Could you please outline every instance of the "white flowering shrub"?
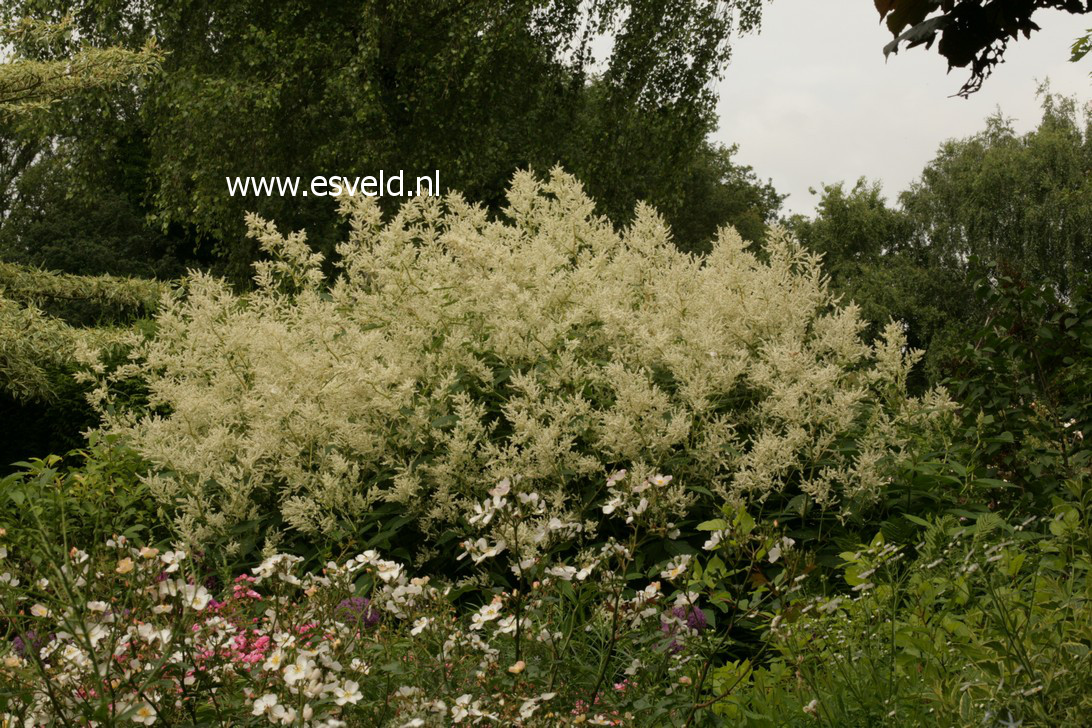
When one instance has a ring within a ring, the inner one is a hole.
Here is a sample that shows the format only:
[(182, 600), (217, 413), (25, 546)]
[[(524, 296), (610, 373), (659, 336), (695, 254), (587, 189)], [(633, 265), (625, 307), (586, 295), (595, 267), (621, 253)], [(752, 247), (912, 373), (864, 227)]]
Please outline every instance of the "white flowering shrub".
[[(412, 199), (386, 224), (373, 198), (355, 197), (340, 201), (349, 227), (329, 284), (325, 261), (308, 247), (303, 233), (282, 234), (267, 220), (247, 221), (269, 258), (257, 266), (255, 291), (239, 296), (221, 279), (198, 273), (159, 306), (154, 337), (134, 339), (131, 363), (113, 370), (85, 355), (98, 382), (94, 397), (110, 432), (122, 435), (154, 468), (147, 483), (191, 544), (226, 538), (242, 524), (262, 522), (270, 545), (285, 531), (336, 536), (381, 503), (396, 504), (433, 536), (468, 514), (489, 484), (521, 476), (519, 489), (538, 491), (550, 515), (561, 518), (587, 500), (608, 472), (627, 467), (639, 480), (661, 469), (674, 473), (677, 511), (699, 496), (732, 503), (799, 496), (831, 512), (842, 512), (876, 497), (903, 445), (902, 424), (927, 416), (944, 398), (908, 399), (902, 385), (917, 353), (907, 351), (897, 325), (874, 347), (863, 342), (857, 308), (831, 299), (816, 258), (776, 228), (762, 250), (754, 251), (731, 229), (722, 230), (708, 258), (697, 258), (673, 248), (670, 232), (653, 209), (639, 206), (632, 225), (620, 232), (593, 214), (593, 204), (574, 179), (556, 170), (545, 183), (526, 173), (515, 176), (502, 220), (457, 197)], [(135, 378), (148, 387), (148, 408), (125, 407), (113, 400), (113, 384)]]

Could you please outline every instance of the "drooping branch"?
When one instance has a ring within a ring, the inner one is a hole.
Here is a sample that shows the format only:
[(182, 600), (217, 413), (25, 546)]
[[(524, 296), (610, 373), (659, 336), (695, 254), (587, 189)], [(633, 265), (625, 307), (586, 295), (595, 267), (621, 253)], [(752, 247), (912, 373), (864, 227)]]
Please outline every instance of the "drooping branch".
[[(157, 69), (163, 57), (153, 40), (149, 42), (138, 51), (116, 47), (99, 48), (85, 45), (67, 57), (41, 59), (17, 53), (15, 59), (0, 65), (0, 112), (9, 115), (23, 115), (48, 108), (57, 102), (80, 92), (108, 88)], [(71, 31), (71, 21), (53, 24), (25, 18), (0, 32), (5, 40), (24, 52), (29, 48), (55, 49), (64, 44)]]
[(911, 48), (922, 45), (929, 49), (936, 41), (938, 53), (948, 61), (949, 68), (970, 68), (971, 75), (957, 94), (966, 97), (978, 90), (1002, 59), (1009, 43), (1040, 29), (1031, 16), (1039, 10), (1054, 9), (1079, 14), (1092, 13), (1092, 0), (875, 0), (875, 7), (895, 39), (884, 47), (885, 56), (896, 52), (903, 46)]

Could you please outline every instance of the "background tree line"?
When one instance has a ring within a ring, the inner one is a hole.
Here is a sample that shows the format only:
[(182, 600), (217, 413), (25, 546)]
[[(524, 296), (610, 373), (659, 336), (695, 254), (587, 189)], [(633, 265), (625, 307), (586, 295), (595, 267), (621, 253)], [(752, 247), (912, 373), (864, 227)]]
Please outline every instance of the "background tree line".
[(860, 179), (851, 188), (842, 182), (823, 186), (815, 217), (794, 216), (788, 223), (804, 243), (825, 255), (825, 269), (836, 289), (857, 302), (874, 327), (892, 319), (904, 322), (910, 344), (927, 352), (919, 383), (938, 383), (958, 367), (962, 348), (971, 332), (987, 322), (989, 311), (974, 296), (974, 283), (983, 276), (1012, 278), (1020, 286), (1046, 289), (1066, 300), (1092, 270), (1092, 118), (1075, 99), (1054, 96), (1045, 88), (1040, 91), (1043, 115), (1037, 128), (1021, 135), (1000, 112), (986, 120), (984, 130), (968, 138), (947, 140), (910, 188), (898, 194), (894, 205), (885, 200), (880, 183)]
[[(44, 43), (38, 38), (11, 37), (14, 52), (33, 61), (64, 57), (79, 43), (137, 51), (154, 39), (163, 59), (155, 71), (56, 108), (50, 124), (6, 125), (3, 136), (21, 151), (9, 163), (0, 244), (9, 258), (74, 272), (175, 275), (191, 264), (214, 268), (244, 282), (256, 250), (244, 241), (243, 214), (251, 210), (308, 233), (315, 246), (327, 248), (335, 237), (336, 213), (329, 201), (303, 198), (232, 198), (226, 194), (225, 176), (369, 174), (381, 169), (440, 170), (443, 184), (495, 209), (515, 169), (562, 166), (581, 177), (608, 216), (622, 224), (639, 198), (653, 203), (673, 222), (680, 246), (698, 248), (722, 223), (735, 224), (754, 238), (779, 207), (781, 197), (749, 168), (733, 163), (732, 150), (707, 141), (715, 122), (710, 84), (728, 60), (730, 35), (757, 27), (761, 1), (676, 3), (556, 0), (511, 2), (242, 2), (29, 2), (10, 3), (4, 12), (9, 24), (24, 16), (59, 22), (69, 16), (75, 33)], [(591, 41), (608, 32), (615, 40), (608, 57), (595, 64)]]

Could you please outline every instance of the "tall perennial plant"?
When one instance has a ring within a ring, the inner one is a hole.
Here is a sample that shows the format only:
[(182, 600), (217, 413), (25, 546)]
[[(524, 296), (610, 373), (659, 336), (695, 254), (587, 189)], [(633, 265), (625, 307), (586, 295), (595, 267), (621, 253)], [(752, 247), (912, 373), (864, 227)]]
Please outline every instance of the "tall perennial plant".
[[(927, 428), (948, 401), (939, 391), (919, 400), (906, 397), (903, 384), (917, 353), (906, 349), (900, 327), (891, 323), (876, 346), (864, 344), (856, 306), (840, 304), (828, 291), (817, 258), (776, 228), (760, 251), (752, 249), (731, 229), (722, 230), (707, 258), (680, 253), (658, 214), (641, 205), (631, 225), (620, 232), (593, 213), (594, 205), (574, 179), (556, 170), (543, 182), (528, 172), (515, 176), (502, 220), (456, 196), (412, 199), (387, 223), (370, 197), (340, 200), (350, 233), (331, 265), (308, 247), (304, 233), (282, 234), (270, 222), (251, 217), (250, 231), (268, 255), (256, 268), (256, 290), (240, 296), (219, 278), (197, 273), (160, 304), (153, 336), (133, 335), (129, 363), (111, 368), (90, 351), (84, 353), (107, 430), (120, 436), (153, 465), (147, 482), (190, 544), (226, 543), (238, 551), (246, 524), (255, 524), (269, 550), (288, 534), (339, 537), (384, 502), (404, 509), (424, 536), (436, 536), (469, 511), (490, 484), (518, 476), (541, 495), (546, 513), (562, 519), (595, 496), (605, 474), (625, 467), (642, 477), (663, 469), (674, 473), (681, 506), (703, 496), (711, 507), (777, 498), (843, 515), (876, 496), (905, 443), (905, 425)], [(148, 390), (147, 406), (133, 407), (115, 399), (117, 385), (135, 380)]]

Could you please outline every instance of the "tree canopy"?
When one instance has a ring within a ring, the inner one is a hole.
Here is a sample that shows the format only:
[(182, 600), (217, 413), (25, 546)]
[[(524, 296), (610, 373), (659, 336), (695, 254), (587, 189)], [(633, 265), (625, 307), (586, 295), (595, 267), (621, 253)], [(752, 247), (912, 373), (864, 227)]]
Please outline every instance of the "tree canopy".
[(914, 249), (936, 265), (963, 271), (972, 258), (998, 263), (1029, 283), (1052, 286), (1064, 296), (1092, 267), (1092, 118), (1080, 111), (1075, 100), (1043, 93), (1043, 117), (1037, 129), (1020, 135), (1000, 113), (989, 118), (983, 131), (970, 137), (946, 142), (915, 184), (900, 199), (915, 224)]
[[(583, 179), (604, 213), (622, 225), (639, 199), (655, 204), (680, 230), (679, 245), (691, 249), (723, 223), (738, 222), (758, 236), (781, 202), (772, 189), (705, 140), (715, 124), (710, 86), (730, 57), (732, 35), (758, 28), (762, 0), (655, 2), (647, 0), (522, 0), (513, 3), (380, 1), (368, 3), (166, 2), (19, 0), (3, 11), (11, 21), (26, 15), (54, 19), (71, 16), (83, 39), (99, 48), (144, 48), (152, 37), (165, 55), (161, 70), (146, 84), (125, 89), (105, 107), (72, 110), (83, 123), (66, 125), (59, 169), (38, 174), (39, 189), (22, 192), (27, 201), (43, 197), (52, 174), (83, 181), (98, 194), (114, 194), (118, 226), (137, 216), (153, 222), (140, 245), (153, 260), (168, 251), (197, 244), (203, 262), (244, 278), (257, 249), (243, 242), (243, 215), (252, 210), (309, 231), (317, 247), (328, 251), (338, 236), (333, 205), (316, 198), (232, 197), (226, 193), (225, 176), (369, 175), (381, 169), (426, 173), (440, 169), (441, 185), (497, 208), (512, 174), (519, 169), (546, 170), (559, 163)], [(18, 214), (22, 228), (8, 237), (33, 238), (34, 214)], [(42, 56), (41, 49), (15, 38), (15, 48), (30, 61)], [(604, 35), (614, 40), (609, 52), (596, 60), (592, 41)], [(697, 204), (683, 191), (704, 190)]]
[(1092, 274), (1092, 121), (1072, 100), (1042, 91), (1043, 116), (1038, 128), (1020, 135), (1000, 113), (987, 119), (985, 128), (974, 136), (946, 141), (915, 183), (898, 196), (898, 206), (887, 203), (879, 184), (860, 180), (850, 190), (842, 183), (824, 186), (815, 218), (795, 217), (790, 224), (805, 245), (824, 255), (824, 267), (835, 291), (858, 303), (874, 335), (879, 325), (892, 318), (903, 322), (910, 345), (928, 351), (919, 383), (938, 380), (949, 374), (971, 331), (984, 324), (990, 310), (975, 296), (973, 281), (985, 273), (1004, 276), (1034, 290), (1042, 288), (1065, 300)]

